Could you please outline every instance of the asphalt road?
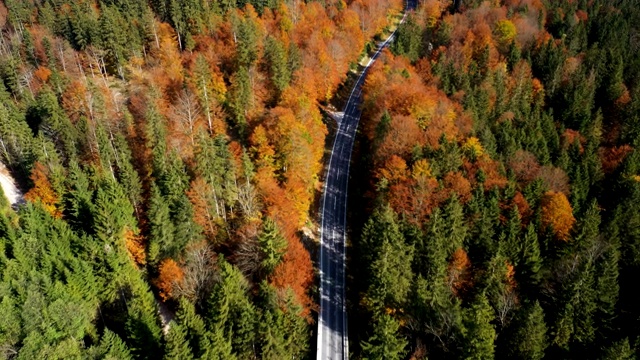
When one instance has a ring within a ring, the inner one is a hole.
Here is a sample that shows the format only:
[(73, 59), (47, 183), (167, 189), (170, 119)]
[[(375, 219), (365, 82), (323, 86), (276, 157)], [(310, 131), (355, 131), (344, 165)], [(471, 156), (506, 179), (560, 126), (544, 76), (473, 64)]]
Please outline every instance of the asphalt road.
[[(378, 49), (359, 77), (352, 90), (344, 110), (344, 114), (339, 121), (337, 133), (334, 142), (325, 183), (322, 205), (322, 217), (320, 251), (320, 309), (318, 325), (317, 352), (317, 360), (334, 359), (348, 359), (348, 340), (345, 283), (346, 237), (346, 218), (350, 161), (358, 123), (362, 112), (360, 106), (362, 102), (362, 88), (370, 65), (378, 58), (380, 51), (392, 41), (395, 34), (393, 34), (384, 42), (378, 45)], [(407, 4), (407, 10), (415, 7), (416, 0), (410, 0)]]

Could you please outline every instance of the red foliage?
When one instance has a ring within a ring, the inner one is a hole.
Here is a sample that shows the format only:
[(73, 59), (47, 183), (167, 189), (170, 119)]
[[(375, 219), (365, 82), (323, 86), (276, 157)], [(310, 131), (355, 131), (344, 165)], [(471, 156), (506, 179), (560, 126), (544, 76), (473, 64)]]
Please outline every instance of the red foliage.
[(608, 148), (601, 148), (599, 152), (603, 170), (606, 175), (612, 173), (633, 150), (632, 146), (626, 145), (621, 146)]
[(523, 225), (528, 223), (530, 217), (533, 213), (527, 201), (522, 194), (518, 191), (515, 195), (513, 199), (513, 205), (517, 207)]

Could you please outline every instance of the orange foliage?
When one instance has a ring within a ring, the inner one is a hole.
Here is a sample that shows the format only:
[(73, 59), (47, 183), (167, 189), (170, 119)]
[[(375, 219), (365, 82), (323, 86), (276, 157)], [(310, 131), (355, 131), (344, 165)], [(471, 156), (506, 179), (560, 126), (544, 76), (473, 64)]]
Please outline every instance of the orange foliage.
[(470, 273), (469, 271), (471, 264), (467, 254), (465, 250), (459, 247), (451, 256), (448, 267), (448, 283), (453, 293), (457, 295), (462, 290), (470, 286)]
[(162, 261), (159, 267), (159, 275), (155, 282), (155, 284), (159, 290), (159, 294), (163, 301), (166, 301), (172, 297), (174, 289), (177, 283), (180, 283), (184, 278), (184, 273), (181, 267), (171, 258), (167, 258)]
[(307, 290), (313, 282), (313, 267), (309, 253), (304, 247), (299, 238), (295, 236), (287, 236), (288, 247), (282, 262), (276, 268), (271, 278), (272, 285), (282, 289), (291, 288), (296, 296), (297, 300), (304, 308), (302, 315), (306, 317), (310, 320), (309, 315), (313, 300), (308, 296)]
[(265, 129), (262, 125), (258, 125), (254, 130), (254, 131), (250, 138), (250, 142), (252, 146), (251, 149), (254, 152), (256, 160), (256, 164), (259, 168), (264, 169), (270, 172), (274, 172), (274, 161), (275, 151), (273, 147), (269, 142)]
[(51, 70), (45, 67), (41, 66), (34, 72), (34, 76), (40, 81), (44, 83), (48, 80), (51, 74)]
[(445, 200), (438, 190), (438, 182), (435, 178), (426, 176), (421, 176), (415, 179), (411, 179), (405, 182), (397, 184), (391, 186), (388, 193), (388, 200), (390, 205), (398, 214), (402, 214), (407, 220), (419, 226), (423, 225), (435, 207), (439, 206), (441, 201)]
[(410, 154), (414, 146), (423, 142), (423, 133), (418, 126), (415, 120), (407, 116), (393, 116), (391, 121), (390, 128), (380, 147), (378, 148), (377, 155), (379, 159), (384, 159), (392, 155), (396, 155), (402, 157), (408, 157)]
[(133, 230), (127, 228), (124, 235), (125, 243), (126, 247), (131, 258), (139, 267), (146, 265), (146, 257), (144, 240), (143, 236), (135, 234)]
[(570, 232), (576, 220), (573, 215), (571, 205), (564, 193), (552, 191), (548, 191), (542, 199), (542, 215), (541, 220), (544, 228), (551, 226), (552, 229), (556, 238), (563, 241), (568, 241), (569, 239)]
[(391, 183), (401, 182), (407, 179), (408, 173), (406, 162), (401, 158), (393, 154), (385, 163), (384, 167), (378, 170), (377, 177), (380, 179), (385, 179)]
[(448, 197), (455, 193), (458, 197), (461, 203), (463, 204), (467, 202), (471, 199), (471, 185), (469, 181), (459, 172), (448, 172), (443, 179), (445, 188), (448, 192)]
[(62, 104), (68, 115), (70, 116), (71, 120), (77, 120), (82, 115), (86, 116), (89, 112), (89, 100), (86, 87), (84, 83), (78, 80), (76, 80), (68, 85), (62, 96)]
[[(505, 176), (501, 173), (500, 168), (500, 163), (494, 160), (490, 159), (487, 155), (483, 155), (478, 159), (477, 164), (478, 168), (483, 170), (485, 176), (485, 180), (484, 185), (486, 190), (492, 189), (494, 187), (502, 188), (507, 185), (508, 181)], [(472, 178), (471, 175), (468, 177)]]
[(33, 187), (25, 194), (25, 199), (34, 203), (40, 203), (45, 210), (55, 218), (61, 218), (62, 214), (58, 206), (59, 200), (48, 179), (48, 170), (39, 161), (34, 164), (30, 178), (33, 183)]
[(215, 223), (215, 203), (212, 208), (211, 203), (214, 200), (209, 198), (212, 193), (212, 189), (210, 185), (200, 177), (196, 177), (195, 181), (191, 181), (191, 185), (187, 195), (193, 206), (194, 214), (194, 221), (202, 228), (205, 235), (209, 240), (213, 240), (217, 234), (217, 226)]

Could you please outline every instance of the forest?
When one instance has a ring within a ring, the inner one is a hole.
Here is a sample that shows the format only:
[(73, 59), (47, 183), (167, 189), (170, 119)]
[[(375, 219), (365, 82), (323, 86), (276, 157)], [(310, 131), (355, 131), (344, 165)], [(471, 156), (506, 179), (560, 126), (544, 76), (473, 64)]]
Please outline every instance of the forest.
[(402, 10), (402, 1), (365, 0), (321, 2), (258, 0), (2, 0), (0, 8), (0, 160), (25, 196), (15, 205), (0, 197), (0, 359), (298, 359), (312, 356), (316, 285), (310, 241), (301, 235), (314, 224), (314, 200), (319, 188), (327, 130), (322, 112), (377, 34), (383, 34)]
[(635, 359), (640, 353), (640, 294), (636, 289), (640, 267), (640, 152), (636, 149), (640, 144), (640, 12), (636, 1), (575, 0), (565, 1), (537, 0), (459, 1), (424, 0), (398, 31), (397, 39), (371, 70), (365, 83), (358, 164), (350, 190), (366, 204), (366, 215), (352, 209), (350, 320), (351, 351), (361, 359)]
[[(401, 0), (0, 0), (0, 161), (25, 195), (17, 204), (0, 195), (0, 359), (314, 359), (314, 331), (317, 314), (317, 272), (314, 268), (318, 204), (332, 124), (324, 111), (341, 102), (339, 95), (367, 52), (394, 27), (404, 5)], [(399, 27), (391, 47), (370, 67), (364, 87), (363, 113), (351, 170), (348, 263), (350, 352), (353, 359), (635, 359), (640, 353), (640, 294), (634, 290), (640, 268), (640, 130), (640, 9), (634, 0), (422, 0)]]

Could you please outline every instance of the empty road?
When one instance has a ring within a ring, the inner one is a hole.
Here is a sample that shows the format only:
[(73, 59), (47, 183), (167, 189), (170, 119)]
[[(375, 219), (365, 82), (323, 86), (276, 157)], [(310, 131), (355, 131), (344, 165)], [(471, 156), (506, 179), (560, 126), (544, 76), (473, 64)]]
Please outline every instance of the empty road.
[[(344, 115), (338, 122), (338, 130), (335, 138), (325, 181), (321, 213), (322, 218), (320, 250), (320, 309), (318, 325), (317, 350), (317, 360), (334, 359), (348, 359), (348, 343), (347, 320), (345, 297), (346, 218), (347, 204), (347, 194), (351, 156), (358, 123), (361, 115), (362, 89), (369, 67), (378, 57), (382, 49), (386, 47), (393, 38), (393, 33), (386, 41), (379, 44), (378, 49), (358, 78), (351, 92), (344, 110)], [(414, 8), (416, 0), (410, 0), (405, 11), (404, 20), (408, 9)]]

